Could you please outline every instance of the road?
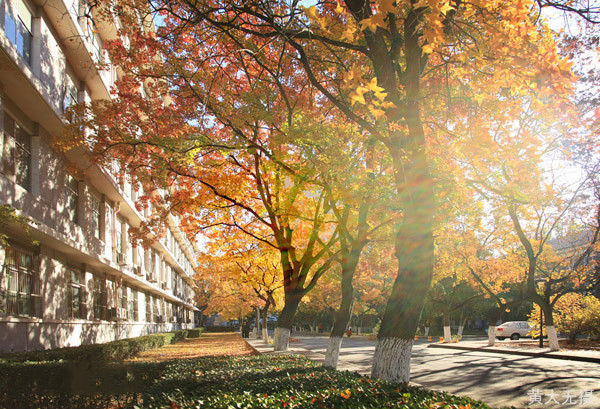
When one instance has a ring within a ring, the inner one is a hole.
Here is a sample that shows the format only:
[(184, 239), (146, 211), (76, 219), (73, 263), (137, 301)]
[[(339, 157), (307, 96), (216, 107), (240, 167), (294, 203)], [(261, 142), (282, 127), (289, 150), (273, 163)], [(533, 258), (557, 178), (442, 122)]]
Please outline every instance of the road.
[[(417, 342), (413, 349), (411, 364), (411, 381), (431, 389), (442, 390), (482, 400), (495, 407), (512, 406), (519, 408), (559, 408), (596, 409), (600, 408), (600, 365), (593, 363), (480, 352), (464, 351), (436, 348), (427, 348), (427, 343)], [(340, 355), (339, 368), (369, 374), (376, 342), (362, 339), (344, 338)], [(301, 342), (289, 344), (295, 349), (300, 348), (311, 351), (317, 359), (326, 351), (328, 337), (295, 337)], [(538, 399), (543, 403), (529, 404)]]

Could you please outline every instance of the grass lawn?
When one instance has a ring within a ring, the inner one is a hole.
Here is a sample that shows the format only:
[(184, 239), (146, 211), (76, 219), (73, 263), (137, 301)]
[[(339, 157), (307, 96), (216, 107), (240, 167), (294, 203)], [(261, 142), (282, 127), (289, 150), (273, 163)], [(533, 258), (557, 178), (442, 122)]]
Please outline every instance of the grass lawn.
[[(490, 408), (484, 403), (465, 398), (372, 380), (354, 373), (327, 370), (301, 356), (289, 355), (260, 355), (236, 334), (204, 334), (199, 338), (185, 341), (146, 352), (126, 363), (101, 365), (97, 363), (66, 366), (62, 363), (5, 363), (0, 372), (16, 368), (12, 381), (19, 387), (11, 391), (0, 391), (0, 407), (15, 408), (146, 408), (185, 409), (208, 408), (236, 409), (275, 408)], [(41, 378), (71, 377), (62, 388), (53, 390)], [(79, 374), (72, 374), (79, 367)]]

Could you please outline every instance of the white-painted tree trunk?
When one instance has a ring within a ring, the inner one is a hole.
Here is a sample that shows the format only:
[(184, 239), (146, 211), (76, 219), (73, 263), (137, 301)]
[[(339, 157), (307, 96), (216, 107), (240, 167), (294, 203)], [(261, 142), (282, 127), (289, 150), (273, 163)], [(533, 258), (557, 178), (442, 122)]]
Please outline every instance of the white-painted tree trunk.
[(290, 331), (288, 328), (276, 327), (274, 333), (274, 351), (287, 351), (289, 343)]
[(429, 335), (429, 328), (427, 325), (424, 330), (424, 337), (428, 337)]
[(446, 342), (450, 342), (452, 341), (451, 334), (451, 330), (450, 326), (444, 326), (443, 331), (444, 329), (444, 341)]
[(329, 340), (324, 362), (322, 366), (336, 369), (338, 361), (339, 356), (339, 352), (341, 345), (342, 341), (342, 337), (330, 337)]
[(461, 338), (463, 333), (464, 327), (464, 325), (460, 325), (458, 329), (458, 337)]
[(490, 325), (488, 328), (488, 346), (493, 346), (495, 345), (496, 337), (496, 327)]
[(546, 326), (546, 329), (548, 338), (548, 342), (549, 346), (552, 351), (556, 351), (560, 349), (559, 346), (556, 330), (554, 326)]
[(399, 338), (378, 338), (374, 356), (371, 377), (381, 379), (388, 381), (405, 384), (409, 382), (410, 376), (410, 361), (413, 342), (413, 339), (408, 340)]
[(266, 326), (263, 326), (262, 331), (262, 338), (265, 343), (268, 343), (268, 330)]

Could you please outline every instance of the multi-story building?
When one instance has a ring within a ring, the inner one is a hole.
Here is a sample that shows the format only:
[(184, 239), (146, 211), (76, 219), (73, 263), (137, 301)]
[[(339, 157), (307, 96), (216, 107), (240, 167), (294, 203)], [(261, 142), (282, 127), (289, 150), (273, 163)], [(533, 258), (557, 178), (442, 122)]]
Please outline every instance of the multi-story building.
[[(61, 133), (64, 125), (63, 112), (74, 103), (110, 97), (109, 91), (118, 73), (103, 49), (103, 40), (115, 35), (117, 25), (96, 24), (84, 0), (0, 0), (0, 203), (14, 208), (29, 219), (29, 229), (18, 224), (0, 223), (0, 232), (8, 236), (7, 244), (0, 248), (0, 350), (29, 350), (95, 343), (194, 326), (192, 274), (195, 264), (196, 249), (178, 228), (178, 220), (171, 215), (165, 220), (168, 234), (148, 248), (134, 247), (129, 240), (128, 230), (141, 224), (145, 217), (134, 204), (139, 191), (125, 180), (120, 184), (109, 171), (87, 161), (81, 151), (73, 150), (63, 154), (52, 148), (52, 137)], [(99, 61), (105, 63), (102, 70), (97, 69)]]

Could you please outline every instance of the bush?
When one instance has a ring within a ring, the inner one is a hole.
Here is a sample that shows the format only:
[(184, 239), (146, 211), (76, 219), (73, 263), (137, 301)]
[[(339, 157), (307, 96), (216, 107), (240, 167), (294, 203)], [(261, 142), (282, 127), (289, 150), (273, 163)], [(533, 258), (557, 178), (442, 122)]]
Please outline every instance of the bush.
[(195, 328), (193, 329), (188, 330), (188, 334), (187, 337), (190, 338), (199, 338), (203, 330), (203, 328)]
[[(556, 303), (553, 310), (554, 325), (558, 333), (567, 335), (572, 342), (580, 335), (586, 335), (594, 337), (600, 336), (600, 300), (593, 296), (574, 293), (563, 295)], [(529, 320), (535, 328), (529, 333), (533, 337), (539, 337), (539, 321), (540, 309), (538, 305), (534, 305)], [(546, 332), (544, 327), (543, 335), (545, 338)]]
[(574, 341), (578, 335), (586, 335), (596, 337), (600, 335), (600, 300), (593, 296), (585, 296), (578, 294), (567, 294), (558, 301), (555, 308), (557, 312), (555, 315), (555, 326), (560, 333), (568, 334), (569, 338)]
[(98, 344), (84, 345), (76, 347), (69, 347), (50, 350), (0, 354), (0, 359), (11, 362), (22, 362), (29, 361), (33, 362), (82, 361), (87, 361), (118, 362), (132, 357), (144, 351), (156, 348), (176, 342), (180, 341), (186, 338), (188, 334), (188, 330), (180, 330), (172, 332), (152, 334), (134, 338), (113, 341), (102, 344)]

